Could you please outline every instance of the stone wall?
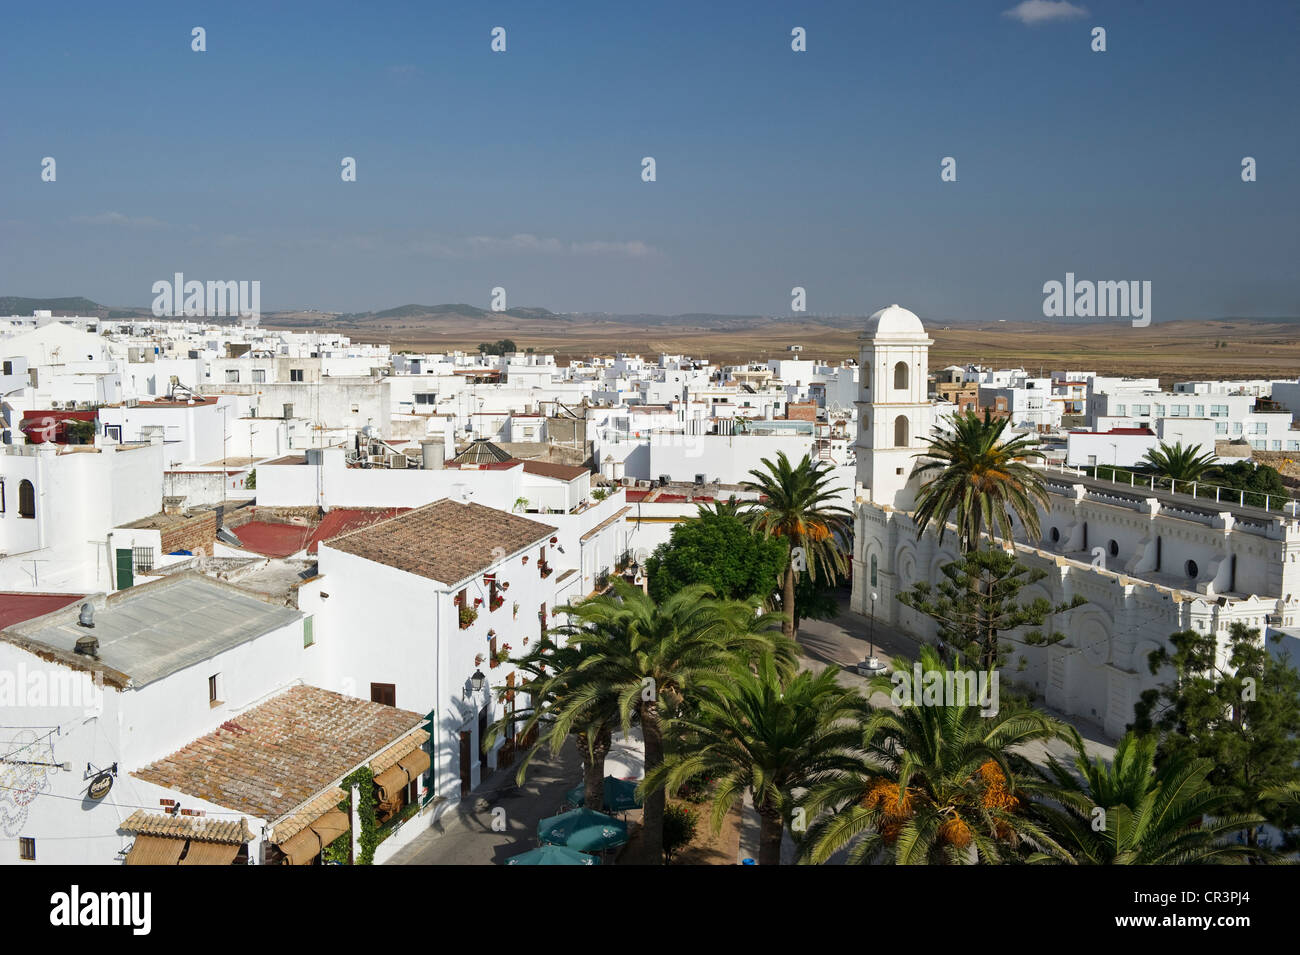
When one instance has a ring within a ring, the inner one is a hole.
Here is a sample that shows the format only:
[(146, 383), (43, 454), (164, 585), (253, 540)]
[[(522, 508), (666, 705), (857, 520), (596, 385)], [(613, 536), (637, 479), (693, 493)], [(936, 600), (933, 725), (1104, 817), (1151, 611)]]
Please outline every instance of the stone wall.
[(169, 554), (181, 550), (185, 550), (195, 554), (211, 554), (216, 537), (216, 513), (211, 511), (206, 511), (179, 522), (160, 528), (161, 548), (162, 554)]

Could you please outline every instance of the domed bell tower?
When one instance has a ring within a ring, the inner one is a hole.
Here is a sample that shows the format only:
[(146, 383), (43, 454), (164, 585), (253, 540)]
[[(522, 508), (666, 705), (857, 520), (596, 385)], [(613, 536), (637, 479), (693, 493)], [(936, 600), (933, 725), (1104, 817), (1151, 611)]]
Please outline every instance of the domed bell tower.
[(872, 314), (860, 336), (858, 421), (857, 460), (857, 480), (867, 501), (903, 510), (913, 509), (918, 483), (910, 477), (917, 461), (914, 456), (926, 446), (934, 423), (935, 409), (928, 396), (928, 347), (933, 344), (916, 314), (895, 304)]

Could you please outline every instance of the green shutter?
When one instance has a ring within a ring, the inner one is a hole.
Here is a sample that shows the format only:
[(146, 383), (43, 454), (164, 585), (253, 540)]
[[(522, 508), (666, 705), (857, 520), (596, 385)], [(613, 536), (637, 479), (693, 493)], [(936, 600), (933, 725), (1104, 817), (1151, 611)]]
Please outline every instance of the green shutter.
[(125, 589), (133, 586), (133, 551), (129, 547), (116, 550), (117, 589)]

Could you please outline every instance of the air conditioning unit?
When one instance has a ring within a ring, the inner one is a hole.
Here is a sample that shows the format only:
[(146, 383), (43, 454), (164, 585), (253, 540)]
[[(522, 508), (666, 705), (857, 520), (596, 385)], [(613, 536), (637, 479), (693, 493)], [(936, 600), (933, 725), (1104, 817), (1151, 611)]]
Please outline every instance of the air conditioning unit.
[(695, 485), (699, 486), (706, 483), (706, 474), (700, 473), (695, 474)]
[(369, 457), (369, 463), (373, 466), (387, 466), (387, 456), (383, 454), (371, 454)]
[(667, 486), (671, 481), (671, 476), (666, 474), (661, 474), (658, 479), (661, 486)]
[(388, 467), (393, 468), (408, 468), (408, 459), (406, 455), (401, 453), (392, 453), (387, 456), (388, 460)]

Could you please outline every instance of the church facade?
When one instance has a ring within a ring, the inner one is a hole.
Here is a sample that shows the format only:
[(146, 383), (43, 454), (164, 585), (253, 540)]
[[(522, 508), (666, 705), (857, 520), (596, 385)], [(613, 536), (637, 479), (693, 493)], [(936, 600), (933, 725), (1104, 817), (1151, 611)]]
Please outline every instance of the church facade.
[[(1112, 736), (1122, 735), (1141, 693), (1169, 677), (1150, 673), (1146, 657), (1181, 629), (1216, 633), (1224, 647), (1231, 625), (1239, 620), (1258, 630), (1300, 624), (1300, 520), (1253, 508), (1093, 479), (1064, 468), (1042, 467), (1050, 505), (1039, 513), (1040, 532), (1031, 539), (1013, 516), (1015, 547), (1021, 563), (1047, 571), (1047, 577), (1021, 591), (1022, 601), (1041, 596), (1057, 605), (1081, 595), (1087, 603), (1045, 622), (1045, 628), (1068, 634), (1060, 644), (1036, 647), (1005, 634), (1013, 650), (1001, 676), (1003, 684), (1032, 692), (1055, 710), (1095, 723)], [(941, 581), (940, 568), (958, 557), (956, 531), (951, 526), (941, 546), (935, 527), (920, 534), (912, 514), (920, 487), (912, 472), (935, 426), (942, 426), (940, 407), (928, 399), (928, 348), (932, 343), (918, 317), (895, 304), (872, 315), (860, 337), (860, 379), (852, 608), (929, 642), (937, 630), (932, 620), (902, 605), (896, 598), (920, 581)]]

